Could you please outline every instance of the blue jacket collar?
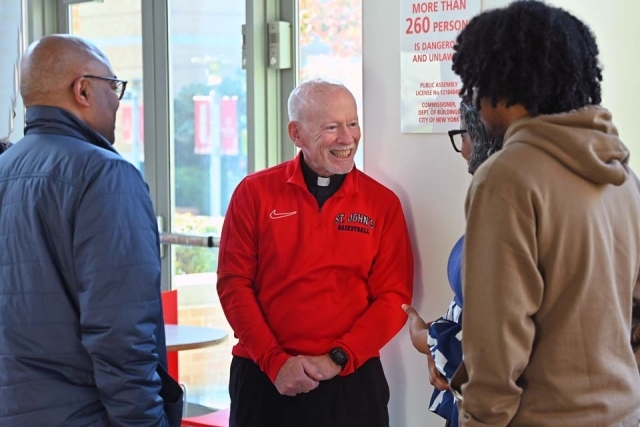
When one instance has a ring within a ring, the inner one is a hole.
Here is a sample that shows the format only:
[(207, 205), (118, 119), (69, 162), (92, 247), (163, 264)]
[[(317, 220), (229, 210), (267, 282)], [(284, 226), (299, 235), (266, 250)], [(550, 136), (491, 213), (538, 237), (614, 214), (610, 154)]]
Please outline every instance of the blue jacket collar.
[(31, 134), (53, 134), (64, 135), (80, 139), (104, 149), (117, 153), (114, 147), (101, 135), (92, 129), (81, 120), (71, 113), (61, 108), (49, 106), (33, 106), (26, 109), (26, 117), (25, 136)]

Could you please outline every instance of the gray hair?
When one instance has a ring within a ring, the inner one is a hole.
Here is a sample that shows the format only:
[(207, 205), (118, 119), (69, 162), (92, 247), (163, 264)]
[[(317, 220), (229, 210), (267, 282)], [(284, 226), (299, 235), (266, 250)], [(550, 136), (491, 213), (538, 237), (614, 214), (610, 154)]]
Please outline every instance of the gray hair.
[(460, 114), (461, 120), (464, 124), (471, 141), (471, 154), (468, 161), (469, 167), (468, 166), (469, 173), (473, 174), (481, 164), (489, 158), (493, 154), (501, 149), (503, 144), (503, 138), (490, 135), (481, 120), (479, 112), (469, 104), (462, 102), (460, 105)]
[(296, 87), (291, 93), (288, 99), (288, 113), (290, 121), (301, 121), (305, 118), (302, 117), (306, 108), (310, 103), (314, 102), (312, 94), (322, 93), (339, 90), (344, 90), (350, 92), (342, 83), (332, 80), (317, 78), (303, 83)]

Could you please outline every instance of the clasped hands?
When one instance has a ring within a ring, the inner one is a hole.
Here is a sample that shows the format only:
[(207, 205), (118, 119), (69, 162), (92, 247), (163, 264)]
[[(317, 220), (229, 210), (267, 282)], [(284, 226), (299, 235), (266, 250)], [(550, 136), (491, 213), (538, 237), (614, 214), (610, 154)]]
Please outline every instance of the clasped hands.
[(328, 355), (314, 356), (307, 356), (301, 355), (291, 357), (284, 363), (277, 375), (274, 384), (280, 394), (293, 397), (301, 393), (306, 393), (318, 387), (320, 381), (328, 380), (339, 374), (341, 367), (333, 362)]
[[(320, 381), (332, 379), (341, 371), (341, 367), (337, 365), (326, 355), (320, 356), (298, 356), (290, 357), (283, 365), (277, 375), (274, 383), (277, 389), (282, 395), (293, 396), (302, 393), (306, 393), (318, 387)], [(427, 356), (430, 382), (434, 387), (440, 390), (446, 390), (450, 388), (446, 379), (437, 369), (428, 345), (428, 329), (431, 323), (426, 323), (411, 306), (405, 304), (401, 307), (409, 315), (410, 333), (412, 343), (417, 350)]]

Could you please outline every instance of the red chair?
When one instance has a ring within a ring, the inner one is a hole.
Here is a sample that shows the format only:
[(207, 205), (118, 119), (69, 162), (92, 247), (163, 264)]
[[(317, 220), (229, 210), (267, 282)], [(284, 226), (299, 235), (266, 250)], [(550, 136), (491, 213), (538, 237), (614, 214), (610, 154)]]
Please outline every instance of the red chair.
[(207, 414), (199, 416), (184, 418), (181, 425), (183, 427), (228, 427), (229, 423), (230, 409), (223, 409)]
[[(164, 320), (165, 324), (178, 324), (178, 313), (177, 290), (172, 290), (168, 291), (161, 292)], [(179, 375), (178, 354), (176, 351), (167, 353), (168, 361), (168, 373), (177, 381), (179, 381)]]

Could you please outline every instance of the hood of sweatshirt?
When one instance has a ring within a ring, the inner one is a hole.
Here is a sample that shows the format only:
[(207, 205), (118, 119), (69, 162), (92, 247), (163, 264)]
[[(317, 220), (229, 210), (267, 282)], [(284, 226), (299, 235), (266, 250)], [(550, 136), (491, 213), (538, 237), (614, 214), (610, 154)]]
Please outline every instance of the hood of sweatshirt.
[(545, 115), (521, 119), (513, 123), (505, 134), (504, 147), (514, 143), (523, 143), (532, 145), (544, 151), (575, 173), (585, 179), (598, 184), (622, 185), (628, 177), (628, 167), (629, 151), (619, 139), (617, 129), (613, 124), (610, 112), (601, 106), (588, 106), (580, 109), (561, 114)]

